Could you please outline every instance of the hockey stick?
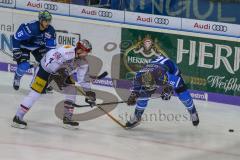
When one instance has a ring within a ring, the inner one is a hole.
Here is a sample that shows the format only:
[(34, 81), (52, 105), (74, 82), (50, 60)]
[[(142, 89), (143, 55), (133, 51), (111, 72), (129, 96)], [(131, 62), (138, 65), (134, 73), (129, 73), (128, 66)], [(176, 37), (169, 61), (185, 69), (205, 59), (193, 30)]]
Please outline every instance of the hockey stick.
[(120, 126), (125, 129), (127, 129), (125, 125), (126, 124), (123, 124), (115, 118), (101, 107), (97, 105), (96, 106), (96, 107), (103, 111), (106, 115), (107, 114), (108, 117), (110, 118)]
[(108, 74), (107, 70), (106, 72), (105, 70), (103, 73), (97, 76), (91, 75), (88, 76), (92, 79), (100, 79), (105, 78)]
[[(95, 104), (99, 106), (100, 105), (110, 105), (114, 104), (127, 103), (127, 101), (120, 101), (116, 102), (110, 102)], [(66, 104), (72, 105), (71, 104), (75, 107), (78, 108), (90, 107), (92, 105), (86, 104), (88, 105), (84, 105), (72, 104), (73, 103), (69, 104), (71, 103), (66, 102)]]
[[(126, 129), (126, 126), (119, 121), (106, 111), (100, 106), (96, 104), (93, 106), (95, 106), (102, 111), (111, 119), (120, 126), (125, 129)], [(77, 91), (83, 95), (86, 96), (86, 95), (85, 91), (81, 88), (76, 86)], [(71, 79), (72, 83), (73, 82), (75, 81)]]
[[(95, 104), (97, 105), (101, 105), (99, 106), (104, 105), (109, 105), (116, 104), (127, 103), (127, 101), (118, 101), (116, 102), (110, 102)], [(73, 104), (74, 107), (79, 108), (89, 107), (92, 105), (86, 104), (88, 105), (83, 105)], [(161, 98), (161, 94), (160, 97), (151, 97), (147, 99), (150, 100)]]

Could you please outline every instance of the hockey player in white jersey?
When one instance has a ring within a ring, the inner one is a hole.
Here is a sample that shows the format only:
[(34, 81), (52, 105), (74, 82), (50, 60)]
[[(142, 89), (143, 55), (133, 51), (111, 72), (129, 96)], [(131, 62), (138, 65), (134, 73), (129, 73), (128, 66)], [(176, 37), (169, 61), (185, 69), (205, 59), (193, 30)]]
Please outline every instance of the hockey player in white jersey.
[[(70, 78), (71, 74), (76, 73), (77, 77), (77, 82), (81, 84), (86, 94), (86, 102), (91, 104), (95, 103), (96, 98), (95, 93), (91, 91), (89, 82), (86, 82), (85, 78), (87, 78), (88, 74), (88, 65), (85, 58), (92, 50), (92, 46), (88, 40), (82, 40), (76, 43), (76, 47), (69, 45), (65, 45), (59, 48), (51, 50), (43, 57), (37, 69), (35, 77), (31, 85), (31, 89), (30, 93), (26, 96), (18, 108), (16, 114), (13, 119), (12, 127), (21, 128), (23, 129), (27, 127), (27, 123), (23, 119), (24, 116), (43, 93), (45, 93), (47, 87), (50, 81), (54, 80), (58, 85), (60, 89), (64, 90), (65, 96), (65, 102), (75, 103), (76, 93), (74, 96), (74, 92), (73, 87), (67, 84), (72, 84), (72, 79)], [(78, 122), (72, 121), (73, 107), (69, 103), (65, 103), (64, 108), (63, 124), (74, 127), (78, 126)], [(70, 92), (73, 94), (66, 94)]]

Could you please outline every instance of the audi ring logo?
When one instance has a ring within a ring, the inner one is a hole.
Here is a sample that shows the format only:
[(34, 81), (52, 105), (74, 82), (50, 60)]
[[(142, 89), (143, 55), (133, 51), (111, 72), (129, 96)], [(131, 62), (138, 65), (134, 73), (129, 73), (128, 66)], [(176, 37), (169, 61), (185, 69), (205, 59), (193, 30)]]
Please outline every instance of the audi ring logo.
[(13, 4), (13, 0), (0, 0), (0, 3), (7, 4)]
[(169, 23), (169, 19), (156, 17), (155, 19), (154, 17), (154, 22), (157, 24), (161, 24), (168, 25)]
[(98, 14), (101, 18), (102, 17), (112, 18), (113, 16), (112, 12), (104, 11), (99, 11)]
[(44, 9), (51, 10), (55, 11), (58, 10), (58, 6), (54, 4), (50, 4), (46, 3), (44, 5)]
[(227, 32), (227, 26), (223, 25), (219, 25), (216, 24), (212, 25), (212, 30), (214, 31)]

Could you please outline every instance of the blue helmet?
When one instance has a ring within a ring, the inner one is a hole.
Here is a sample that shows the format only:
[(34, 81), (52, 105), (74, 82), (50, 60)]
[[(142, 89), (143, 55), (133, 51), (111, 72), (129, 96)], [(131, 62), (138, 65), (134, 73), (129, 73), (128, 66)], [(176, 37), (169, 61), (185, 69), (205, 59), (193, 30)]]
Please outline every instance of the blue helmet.
[(39, 17), (39, 21), (45, 20), (46, 21), (51, 21), (52, 20), (52, 16), (50, 12), (46, 10), (42, 10), (44, 11), (40, 11), (39, 14), (38, 19)]

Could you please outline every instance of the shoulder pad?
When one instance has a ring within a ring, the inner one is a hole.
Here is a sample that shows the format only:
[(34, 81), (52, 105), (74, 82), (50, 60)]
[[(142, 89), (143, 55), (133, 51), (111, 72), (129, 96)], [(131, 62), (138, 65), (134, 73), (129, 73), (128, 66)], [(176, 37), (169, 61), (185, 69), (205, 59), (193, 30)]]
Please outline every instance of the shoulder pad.
[(45, 37), (50, 39), (51, 38), (56, 38), (56, 33), (54, 28), (50, 25), (49, 26), (45, 32)]
[(23, 26), (26, 32), (30, 35), (36, 34), (38, 32), (35, 32), (39, 30), (39, 23), (37, 21), (33, 21), (28, 23), (23, 24)]
[(56, 31), (55, 30), (53, 26), (49, 25), (47, 29), (47, 32), (50, 32), (51, 34), (55, 34)]

